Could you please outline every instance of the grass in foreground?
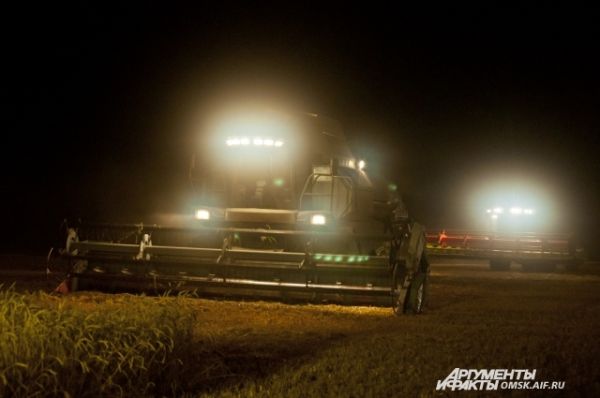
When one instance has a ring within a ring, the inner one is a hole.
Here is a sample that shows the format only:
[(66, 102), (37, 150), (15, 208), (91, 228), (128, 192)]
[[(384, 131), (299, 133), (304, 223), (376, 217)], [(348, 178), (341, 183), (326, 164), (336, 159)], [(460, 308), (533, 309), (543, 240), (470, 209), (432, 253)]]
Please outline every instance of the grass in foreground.
[(185, 350), (187, 342), (191, 340), (194, 323), (194, 313), (183, 298), (162, 298), (133, 297), (100, 306), (89, 306), (78, 308), (61, 299), (41, 293), (31, 294), (18, 293), (11, 289), (1, 289), (0, 295), (0, 396), (70, 396), (74, 397), (172, 395), (181, 388), (180, 372), (187, 354)]

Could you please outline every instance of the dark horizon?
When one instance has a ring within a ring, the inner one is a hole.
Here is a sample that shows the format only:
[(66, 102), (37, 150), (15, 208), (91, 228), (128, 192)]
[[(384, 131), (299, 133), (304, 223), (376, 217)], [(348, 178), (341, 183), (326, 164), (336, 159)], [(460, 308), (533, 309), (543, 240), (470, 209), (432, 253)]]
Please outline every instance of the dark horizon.
[(5, 206), (13, 239), (3, 241), (3, 251), (39, 250), (52, 244), (61, 218), (81, 216), (109, 221), (141, 221), (150, 213), (179, 211), (186, 203), (187, 167), (200, 115), (207, 108), (236, 95), (279, 103), (299, 110), (328, 115), (341, 121), (357, 154), (399, 184), (415, 217), (431, 227), (472, 227), (473, 209), (480, 187), (499, 181), (507, 186), (525, 186), (548, 199), (553, 213), (552, 228), (576, 232), (590, 245), (600, 231), (599, 188), (600, 168), (596, 153), (599, 146), (597, 33), (592, 14), (573, 10), (493, 9), (463, 14), (462, 10), (408, 10), (404, 12), (312, 9), (174, 9), (153, 5), (142, 8), (131, 5), (113, 9), (81, 4), (73, 8), (15, 11), (14, 23), (8, 26), (9, 96), (6, 165)]

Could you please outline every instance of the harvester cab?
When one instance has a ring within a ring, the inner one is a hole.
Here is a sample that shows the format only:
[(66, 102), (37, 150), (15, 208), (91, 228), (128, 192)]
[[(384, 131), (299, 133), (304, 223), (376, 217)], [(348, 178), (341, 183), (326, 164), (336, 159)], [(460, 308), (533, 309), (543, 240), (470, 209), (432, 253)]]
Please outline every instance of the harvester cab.
[(295, 229), (317, 228), (322, 231), (357, 227), (355, 222), (365, 223), (373, 213), (373, 187), (365, 171), (358, 167), (358, 163), (347, 146), (340, 126), (333, 120), (307, 115), (301, 128), (302, 134), (282, 136), (267, 132), (264, 136), (251, 136), (222, 134), (213, 152), (220, 154), (216, 157), (200, 151), (193, 158), (190, 175), (199, 203), (194, 214), (200, 225)]
[(253, 119), (230, 121), (214, 125), (192, 158), (189, 175), (197, 202), (194, 211), (194, 224), (187, 228), (135, 225), (108, 225), (82, 226), (70, 235), (67, 253), (72, 260), (71, 283), (73, 289), (99, 288), (105, 290), (194, 290), (201, 294), (360, 304), (391, 305), (396, 313), (420, 313), (426, 300), (429, 266), (424, 254), (425, 242), (424, 228), (408, 218), (401, 200), (392, 193), (383, 198), (364, 169), (364, 162), (354, 157), (346, 142), (341, 126), (334, 120), (310, 114), (285, 118), (283, 122), (275, 117), (259, 123)]

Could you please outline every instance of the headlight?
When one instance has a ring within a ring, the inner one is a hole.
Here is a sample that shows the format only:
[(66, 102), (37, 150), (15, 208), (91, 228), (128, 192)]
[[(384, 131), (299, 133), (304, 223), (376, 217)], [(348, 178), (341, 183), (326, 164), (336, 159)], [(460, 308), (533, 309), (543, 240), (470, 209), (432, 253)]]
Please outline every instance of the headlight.
[(209, 220), (210, 218), (210, 213), (208, 210), (204, 209), (198, 209), (195, 214), (195, 218), (198, 220)]
[(326, 223), (326, 218), (324, 215), (320, 214), (315, 214), (311, 216), (310, 223), (313, 225), (325, 225)]
[(282, 147), (284, 144), (283, 140), (279, 139), (275, 139), (270, 137), (228, 137), (225, 142), (227, 146), (231, 146), (235, 147), (240, 146), (250, 146), (250, 145), (258, 147)]

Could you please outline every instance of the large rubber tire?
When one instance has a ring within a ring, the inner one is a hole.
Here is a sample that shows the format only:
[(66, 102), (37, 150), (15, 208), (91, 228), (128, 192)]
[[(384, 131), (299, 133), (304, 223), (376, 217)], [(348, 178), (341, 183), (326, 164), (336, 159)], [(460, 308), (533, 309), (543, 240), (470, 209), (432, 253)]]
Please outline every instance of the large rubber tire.
[(401, 269), (397, 266), (394, 268), (392, 280), (393, 284), (392, 309), (396, 315), (402, 315), (404, 312), (405, 305), (404, 305), (407, 295), (408, 290), (404, 285), (406, 274), (405, 270)]
[(428, 277), (426, 273), (419, 272), (414, 276), (412, 281), (408, 289), (405, 301), (404, 302), (404, 308), (403, 310), (404, 314), (420, 314), (423, 310), (425, 305), (427, 294), (427, 281)]
[(403, 310), (404, 314), (419, 314), (423, 312), (428, 300), (428, 294), (429, 276), (430, 266), (425, 254), (423, 253), (419, 264), (419, 268), (417, 272), (414, 276), (408, 289), (406, 297), (404, 301), (404, 306)]

